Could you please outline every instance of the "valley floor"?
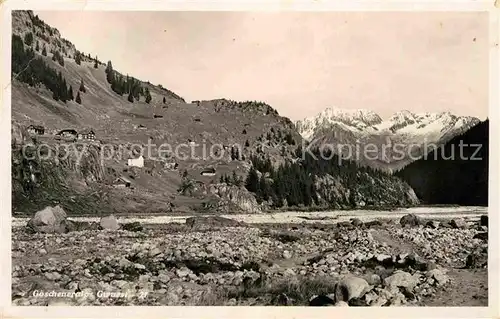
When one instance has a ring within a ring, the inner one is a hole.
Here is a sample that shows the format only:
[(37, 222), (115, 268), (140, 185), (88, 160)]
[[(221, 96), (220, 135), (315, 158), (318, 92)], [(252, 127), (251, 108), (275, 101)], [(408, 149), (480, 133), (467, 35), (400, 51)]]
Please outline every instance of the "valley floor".
[[(391, 210), (371, 210), (367, 209), (359, 210), (341, 210), (309, 212), (294, 211), (282, 212), (274, 212), (258, 214), (240, 214), (220, 215), (220, 216), (251, 224), (274, 223), (321, 223), (330, 224), (344, 221), (348, 221), (353, 218), (357, 218), (363, 221), (370, 221), (378, 219), (391, 219), (398, 220), (403, 216), (409, 214), (415, 214), (422, 216), (431, 217), (435, 219), (441, 219), (464, 218), (470, 220), (476, 220), (482, 215), (487, 215), (487, 207), (477, 206), (458, 206), (456, 207), (422, 207), (402, 208)], [(138, 222), (150, 224), (161, 224), (175, 222), (184, 223), (187, 218), (194, 216), (193, 214), (183, 213), (181, 214), (170, 213), (166, 214), (149, 214), (141, 216), (137, 214), (121, 215), (117, 215), (118, 220), (122, 222)], [(12, 217), (12, 226), (23, 226), (30, 219), (27, 217)], [(99, 217), (91, 216), (80, 217), (72, 216), (72, 220), (85, 221), (90, 222), (99, 220)]]
[[(12, 227), (12, 296), (14, 305), (297, 305), (308, 305), (313, 297), (320, 294), (328, 305), (328, 296), (339, 305), (338, 300), (348, 300), (349, 306), (488, 306), (487, 268), (473, 264), (465, 268), (467, 257), (487, 245), (486, 241), (473, 237), (484, 230), (471, 219), (467, 228), (423, 227), (402, 228), (396, 220), (386, 220), (363, 223), (329, 223), (280, 223), (229, 225), (214, 223), (188, 225), (183, 223), (145, 224), (142, 232), (95, 230), (77, 231), (64, 234), (28, 234), (23, 227)], [(41, 296), (41, 292), (69, 293), (69, 297)]]

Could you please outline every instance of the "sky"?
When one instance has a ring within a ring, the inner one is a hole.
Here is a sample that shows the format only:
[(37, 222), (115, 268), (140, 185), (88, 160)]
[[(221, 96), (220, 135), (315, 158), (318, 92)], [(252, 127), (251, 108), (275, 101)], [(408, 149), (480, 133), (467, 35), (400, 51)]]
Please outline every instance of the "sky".
[(221, 98), (264, 101), (277, 109), (280, 114), (295, 120), (314, 115), (328, 107), (348, 109), (370, 109), (385, 118), (400, 110), (408, 110), (416, 113), (449, 111), (458, 115), (469, 115), (485, 119), (488, 113), (488, 14), (478, 12), (172, 12), (37, 11), (39, 17), (57, 29), (81, 51), (98, 56), (101, 61), (111, 60), (114, 68), (144, 81), (163, 85), (189, 101)]

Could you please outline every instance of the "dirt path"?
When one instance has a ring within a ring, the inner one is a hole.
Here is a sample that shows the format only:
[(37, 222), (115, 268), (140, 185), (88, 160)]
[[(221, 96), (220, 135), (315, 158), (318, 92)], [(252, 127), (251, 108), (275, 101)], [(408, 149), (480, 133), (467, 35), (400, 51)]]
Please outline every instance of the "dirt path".
[(434, 295), (421, 300), (419, 306), (458, 306), (462, 307), (467, 306), (488, 306), (488, 269), (449, 269), (448, 275), (452, 281), (447, 287), (442, 290), (437, 291)]
[[(418, 306), (488, 306), (488, 269), (465, 269), (451, 268), (447, 266), (448, 271), (447, 275), (451, 278), (451, 282), (441, 290), (436, 291), (432, 296), (426, 297), (419, 302)], [(387, 243), (393, 249), (395, 253), (409, 253), (414, 252), (422, 256), (420, 247), (412, 243), (391, 236), (387, 230), (382, 229), (372, 230), (372, 234), (375, 240)]]

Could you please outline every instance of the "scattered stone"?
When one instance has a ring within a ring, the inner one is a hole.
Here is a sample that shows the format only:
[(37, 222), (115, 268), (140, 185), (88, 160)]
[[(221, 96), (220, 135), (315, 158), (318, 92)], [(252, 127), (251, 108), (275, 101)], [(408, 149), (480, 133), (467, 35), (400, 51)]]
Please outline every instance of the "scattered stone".
[(379, 275), (375, 274), (371, 274), (369, 275), (365, 275), (363, 278), (367, 281), (369, 285), (376, 286), (380, 284), (381, 284), (381, 279)]
[(466, 261), (466, 265), (465, 267), (470, 269), (475, 268), (482, 268), (487, 267), (488, 259), (487, 250), (487, 246), (482, 246), (484, 247), (479, 247), (474, 250), (476, 251), (474, 251), (467, 256)]
[(178, 269), (176, 270), (176, 274), (179, 278), (183, 278), (187, 276), (191, 273), (191, 270), (186, 267), (182, 267), (184, 268)]
[(295, 271), (294, 273), (293, 269), (289, 268), (285, 270), (283, 274), (286, 277), (291, 277), (296, 276)]
[(129, 223), (125, 223), (121, 225), (121, 227), (123, 230), (136, 232), (143, 231), (144, 228), (143, 227), (139, 222), (133, 222)]
[(478, 239), (486, 241), (488, 240), (488, 233), (486, 232), (482, 232), (480, 233), (476, 233), (478, 234), (474, 235), (473, 239)]
[(118, 230), (120, 227), (117, 220), (114, 215), (109, 215), (111, 216), (103, 217), (101, 218), (100, 223), (101, 228), (107, 230)]
[(46, 274), (45, 272), (45, 277), (49, 280), (55, 281), (61, 279), (62, 275), (57, 272), (47, 272)]
[(349, 304), (347, 302), (343, 301), (340, 301), (336, 302), (334, 306), (337, 307), (349, 307)]
[(350, 220), (352, 225), (356, 227), (359, 227), (363, 225), (363, 222), (358, 218), (353, 218)]
[(418, 284), (418, 279), (413, 276), (409, 273), (402, 271), (399, 270), (395, 272), (390, 276), (384, 279), (384, 286), (387, 287), (391, 288), (398, 287), (405, 288), (409, 291), (412, 291), (414, 287)]
[(377, 261), (381, 263), (389, 259), (392, 260), (392, 257), (390, 255), (382, 254), (378, 254), (376, 257)]
[(364, 223), (364, 225), (368, 228), (375, 226), (382, 226), (382, 222), (378, 220), (372, 220), (374, 221), (369, 221)]
[(282, 253), (284, 259), (290, 259), (292, 256), (291, 252), (287, 250), (283, 251), (283, 255)]
[(335, 293), (336, 301), (348, 301), (354, 298), (360, 298), (367, 292), (374, 287), (370, 286), (366, 280), (362, 278), (352, 276), (348, 276), (339, 281), (336, 286)]
[(66, 228), (67, 232), (79, 231), (92, 230), (98, 230), (99, 228), (99, 224), (95, 222), (76, 221), (67, 219), (66, 221), (65, 219)]
[(288, 297), (285, 293), (281, 293), (280, 296), (279, 294), (276, 300), (276, 303), (281, 306), (292, 306), (293, 304), (292, 299)]
[(313, 296), (310, 301), (309, 304), (309, 306), (330, 306), (335, 305), (335, 301), (328, 296), (324, 295), (319, 295), (317, 296)]
[(438, 268), (431, 270), (426, 273), (426, 277), (434, 279), (435, 281), (438, 285), (442, 285), (446, 284), (449, 280), (449, 277), (446, 275), (444, 270), (442, 269), (436, 269)]
[(413, 214), (409, 214), (404, 216), (400, 219), (400, 223), (402, 227), (407, 227), (405, 226), (413, 227), (418, 226), (423, 224), (423, 223), (422, 219), (418, 216)]
[(460, 218), (456, 218), (458, 219), (452, 219), (450, 222), (450, 226), (451, 224), (452, 228), (459, 229), (463, 229), (467, 228), (467, 224), (465, 220), (466, 219)]
[(439, 221), (431, 220), (426, 223), (426, 227), (433, 228), (431, 229), (435, 229), (439, 228), (440, 224), (440, 222)]
[(343, 222), (338, 222), (337, 225), (339, 227), (352, 227), (352, 223), (348, 221), (341, 221)]
[[(353, 298), (349, 300), (348, 305), (349, 306), (363, 306), (361, 307), (367, 306), (367, 302), (364, 300), (360, 298)], [(338, 302), (342, 302), (344, 301), (340, 301)]]
[(231, 219), (218, 216), (199, 216), (195, 217), (190, 217), (186, 219), (186, 225), (192, 228), (204, 228), (225, 227), (236, 227), (243, 226), (245, 223)]
[(486, 226), (487, 228), (488, 224), (488, 216), (486, 215), (481, 215), (480, 220), (480, 226)]

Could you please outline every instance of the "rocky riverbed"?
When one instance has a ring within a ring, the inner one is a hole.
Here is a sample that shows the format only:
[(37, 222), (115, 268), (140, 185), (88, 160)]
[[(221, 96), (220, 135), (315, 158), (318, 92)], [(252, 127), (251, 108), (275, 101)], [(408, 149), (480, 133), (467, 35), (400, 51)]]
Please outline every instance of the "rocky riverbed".
[(351, 306), (418, 306), (429, 305), (446, 306), (487, 305), (487, 217), (468, 223), (461, 219), (438, 222), (412, 215), (400, 221), (372, 221), (364, 223), (359, 219), (327, 225), (318, 223), (284, 224), (248, 224), (219, 217), (190, 218), (184, 223), (120, 225), (112, 216), (98, 224), (75, 224), (57, 214), (47, 222), (61, 223), (54, 228), (37, 228), (40, 223), (32, 222), (30, 227), (14, 227), (12, 235), (12, 298), (15, 305), (324, 305)]

